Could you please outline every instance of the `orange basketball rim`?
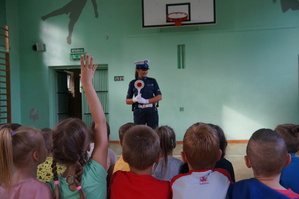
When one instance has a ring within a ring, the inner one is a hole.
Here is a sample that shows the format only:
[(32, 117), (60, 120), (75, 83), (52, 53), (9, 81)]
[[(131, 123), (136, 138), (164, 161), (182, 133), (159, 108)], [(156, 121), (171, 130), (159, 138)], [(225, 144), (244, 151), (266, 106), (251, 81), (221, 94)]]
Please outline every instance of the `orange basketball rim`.
[(182, 21), (187, 20), (188, 18), (188, 14), (184, 12), (171, 12), (173, 13), (169, 13), (167, 16), (167, 20), (170, 21), (171, 21), (175, 22), (175, 26), (180, 26), (182, 25)]

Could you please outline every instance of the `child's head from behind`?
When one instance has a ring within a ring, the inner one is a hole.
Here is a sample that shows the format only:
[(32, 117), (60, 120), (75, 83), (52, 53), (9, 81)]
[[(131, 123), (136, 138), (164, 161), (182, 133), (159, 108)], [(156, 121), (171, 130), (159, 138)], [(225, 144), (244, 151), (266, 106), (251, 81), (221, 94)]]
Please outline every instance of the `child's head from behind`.
[(53, 130), (53, 147), (52, 151), (54, 160), (59, 163), (67, 165), (76, 163), (78, 161), (86, 161), (87, 150), (89, 143), (89, 137), (88, 130), (85, 124), (82, 120), (75, 118), (68, 118), (59, 122)]
[(119, 135), (120, 143), (122, 146), (122, 142), (124, 135), (127, 131), (129, 129), (134, 126), (136, 126), (136, 124), (131, 122), (130, 122), (123, 124), (119, 129)]
[(215, 130), (219, 138), (219, 146), (222, 152), (222, 156), (220, 157), (224, 157), (225, 155), (227, 144), (227, 142), (224, 132), (220, 126), (213, 124), (207, 124), (210, 126)]
[(40, 132), (43, 137), (45, 141), (45, 145), (47, 149), (49, 155), (50, 153), (51, 155), (52, 147), (52, 138), (53, 130), (50, 128), (42, 128)]
[(21, 125), (17, 123), (4, 123), (6, 124), (2, 124), (0, 127), (0, 129), (7, 128), (13, 130), (14, 131), (18, 130), (16, 129), (22, 126)]
[(296, 153), (299, 149), (299, 125), (289, 124), (279, 124), (275, 129), (276, 132), (281, 135), (284, 140), (285, 140), (287, 147), (289, 153)]
[(219, 148), (219, 139), (217, 134), (213, 128), (208, 125), (204, 123), (196, 123), (188, 128), (184, 136), (183, 143), (183, 160), (185, 155), (185, 160), (193, 170), (197, 170), (210, 169), (214, 168), (216, 162), (220, 159), (221, 155), (221, 151)]
[[(89, 126), (89, 130), (88, 128), (89, 134), (89, 139), (91, 143), (94, 143), (95, 129), (95, 123), (96, 122), (92, 121)], [(110, 133), (110, 126), (106, 121), (107, 133), (107, 137), (109, 141)]]
[(13, 155), (13, 159), (14, 163), (17, 168), (22, 166), (27, 163), (28, 158), (30, 158), (31, 154), (36, 151), (37, 154), (40, 158), (39, 162), (41, 163), (44, 162), (47, 156), (47, 151), (43, 137), (40, 134), (40, 130), (35, 128), (23, 126), (20, 126), (15, 132), (16, 134), (12, 136)]
[(129, 165), (129, 166), (139, 170), (144, 170), (152, 166), (158, 159), (160, 147), (160, 143), (159, 138), (155, 131), (151, 128), (147, 126), (143, 125), (137, 125), (130, 128), (126, 132), (123, 139), (123, 158)]
[[(83, 168), (87, 161), (88, 156), (87, 151), (89, 144), (89, 133), (87, 128), (84, 122), (77, 118), (67, 118), (58, 123), (53, 130), (53, 147), (52, 151), (53, 157), (52, 169), (54, 182), (58, 181), (57, 167), (56, 163), (59, 163), (67, 166), (67, 167), (71, 165), (75, 165), (76, 169), (75, 170), (75, 175), (74, 183), (69, 184), (69, 190), (73, 191), (80, 187), (83, 172)], [(55, 198), (59, 198), (59, 189), (58, 184), (55, 184), (54, 192)], [(79, 189), (79, 194), (80, 192), (81, 198), (84, 194), (82, 190), (83, 189)]]
[(248, 167), (252, 167), (255, 176), (267, 176), (267, 177), (276, 175), (280, 173), (285, 165), (288, 154), (286, 145), (282, 137), (276, 132), (270, 129), (259, 129), (252, 134), (247, 145), (245, 160)]
[[(40, 135), (40, 130), (34, 128), (22, 126), (18, 128), (15, 132), (10, 129), (6, 128), (1, 129), (0, 134), (0, 149), (1, 153), (0, 157), (1, 177), (1, 182), (5, 186), (10, 184), (11, 176), (11, 170), (14, 165), (16, 169), (21, 169), (29, 165), (35, 165), (37, 168), (37, 165), (45, 161), (47, 155), (47, 151), (44, 140), (41, 134)], [(31, 161), (34, 164), (30, 164)], [(2, 175), (6, 175), (3, 177), (2, 179)]]
[(160, 146), (162, 155), (167, 156), (172, 154), (173, 150), (176, 146), (176, 136), (174, 131), (171, 127), (167, 126), (161, 126), (154, 130), (157, 132), (157, 133), (159, 137), (160, 141)]

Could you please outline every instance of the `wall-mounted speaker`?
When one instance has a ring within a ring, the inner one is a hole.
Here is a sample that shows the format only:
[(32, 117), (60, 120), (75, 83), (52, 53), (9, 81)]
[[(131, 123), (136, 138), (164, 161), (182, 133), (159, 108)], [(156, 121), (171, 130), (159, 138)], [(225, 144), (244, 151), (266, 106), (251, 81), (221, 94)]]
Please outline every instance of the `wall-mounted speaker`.
[(43, 43), (35, 43), (32, 47), (34, 51), (46, 51), (46, 45)]

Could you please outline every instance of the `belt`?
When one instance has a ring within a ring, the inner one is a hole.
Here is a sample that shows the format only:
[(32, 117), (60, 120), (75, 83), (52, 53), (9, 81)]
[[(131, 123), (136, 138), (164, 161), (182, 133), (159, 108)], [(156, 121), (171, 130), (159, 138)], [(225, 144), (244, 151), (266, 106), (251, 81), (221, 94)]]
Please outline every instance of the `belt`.
[(138, 104), (138, 108), (150, 108), (155, 106), (152, 104)]

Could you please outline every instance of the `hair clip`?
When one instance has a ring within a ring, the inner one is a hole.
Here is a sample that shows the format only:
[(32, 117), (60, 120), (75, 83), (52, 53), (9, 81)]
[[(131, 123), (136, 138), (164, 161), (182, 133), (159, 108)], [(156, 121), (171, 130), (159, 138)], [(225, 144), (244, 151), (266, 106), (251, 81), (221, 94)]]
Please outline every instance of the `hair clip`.
[(17, 133), (16, 132), (10, 129), (11, 136), (13, 136)]
[(57, 185), (59, 184), (59, 181), (54, 181), (54, 184)]
[(171, 138), (171, 146), (174, 147), (174, 139)]
[(77, 186), (76, 188), (78, 191), (81, 190), (82, 187), (81, 186)]

